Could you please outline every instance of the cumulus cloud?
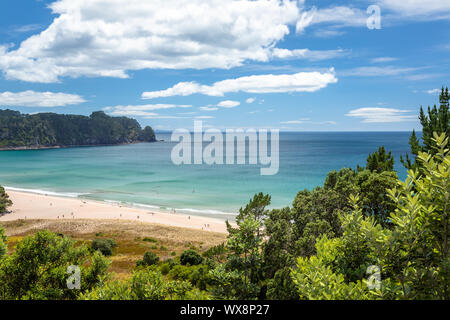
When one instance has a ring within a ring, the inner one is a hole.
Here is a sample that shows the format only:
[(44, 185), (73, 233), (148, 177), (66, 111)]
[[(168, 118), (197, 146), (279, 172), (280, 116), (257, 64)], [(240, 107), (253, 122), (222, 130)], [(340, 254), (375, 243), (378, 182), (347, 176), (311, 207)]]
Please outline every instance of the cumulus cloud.
[(152, 69), (181, 69), (230, 68), (241, 65), (247, 60), (262, 62), (270, 60), (272, 50), (289, 32), (289, 26), (293, 26), (297, 21), (301, 10), (296, 0), (259, 0), (255, 1), (245, 0), (240, 1), (228, 0), (154, 0), (150, 1), (134, 0), (58, 0), (48, 6), (56, 17), (47, 29), (23, 41), (17, 49), (11, 49), (6, 46), (0, 46), (0, 66), (6, 78), (37, 82), (54, 82), (65, 76), (102, 76), (126, 78), (128, 70)]
[(0, 106), (4, 106), (37, 107), (58, 107), (70, 105), (74, 105), (79, 104), (86, 101), (80, 96), (75, 94), (59, 93), (47, 92), (37, 92), (30, 90), (26, 91), (20, 92), (0, 92)]
[(247, 104), (249, 104), (253, 103), (256, 99), (252, 97), (253, 98), (249, 98), (245, 100)]
[(196, 82), (181, 82), (165, 90), (145, 92), (142, 93), (142, 99), (148, 99), (175, 96), (186, 96), (194, 94), (201, 94), (211, 96), (224, 96), (224, 94), (233, 92), (262, 93), (304, 92), (314, 92), (326, 87), (329, 84), (335, 83), (339, 80), (335, 77), (334, 69), (331, 69), (327, 72), (322, 73), (318, 72), (302, 72), (294, 74), (272, 75), (274, 74), (264, 75), (256, 75), (224, 80), (216, 82), (212, 85), (203, 85)]
[(412, 121), (417, 121), (417, 115), (410, 115), (411, 111), (407, 110), (403, 110), (391, 108), (361, 108), (349, 111), (346, 115), (350, 117), (361, 118), (363, 123), (390, 123)]

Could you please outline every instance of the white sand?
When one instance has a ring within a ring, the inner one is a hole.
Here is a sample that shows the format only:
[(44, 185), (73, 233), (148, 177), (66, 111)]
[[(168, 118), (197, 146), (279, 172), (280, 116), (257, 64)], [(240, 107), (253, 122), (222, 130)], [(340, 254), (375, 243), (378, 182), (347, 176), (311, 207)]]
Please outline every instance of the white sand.
[(218, 219), (181, 214), (167, 213), (147, 210), (102, 202), (93, 201), (75, 198), (70, 198), (51, 196), (7, 190), (7, 193), (13, 202), (13, 206), (8, 209), (12, 212), (0, 217), (0, 221), (8, 221), (22, 219), (85, 219), (107, 219), (132, 220), (143, 222), (160, 224), (178, 227), (182, 227), (214, 232), (227, 233), (225, 222)]

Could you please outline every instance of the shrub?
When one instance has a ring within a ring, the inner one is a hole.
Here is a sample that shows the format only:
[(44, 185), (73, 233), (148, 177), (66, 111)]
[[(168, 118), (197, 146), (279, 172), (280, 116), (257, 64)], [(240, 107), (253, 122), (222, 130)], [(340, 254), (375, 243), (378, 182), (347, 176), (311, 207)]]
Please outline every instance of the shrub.
[(136, 265), (139, 266), (149, 266), (156, 265), (159, 261), (159, 257), (155, 254), (151, 252), (147, 251), (144, 255), (142, 260), (137, 261)]
[(156, 243), (157, 241), (156, 239), (149, 237), (145, 237), (144, 236), (143, 241), (148, 242)]
[(202, 263), (203, 262), (203, 258), (195, 251), (191, 249), (187, 250), (186, 250), (181, 254), (180, 259), (181, 266), (182, 265), (188, 265), (186, 264), (193, 265), (198, 265)]
[(170, 263), (165, 263), (160, 266), (160, 271), (163, 275), (167, 275), (169, 272), (171, 268), (169, 264)]
[(8, 207), (12, 205), (12, 203), (7, 194), (2, 186), (0, 186), (0, 214), (6, 212)]
[(115, 241), (112, 239), (95, 239), (92, 241), (91, 248), (95, 251), (99, 251), (105, 256), (110, 256), (113, 254), (113, 250), (116, 245)]

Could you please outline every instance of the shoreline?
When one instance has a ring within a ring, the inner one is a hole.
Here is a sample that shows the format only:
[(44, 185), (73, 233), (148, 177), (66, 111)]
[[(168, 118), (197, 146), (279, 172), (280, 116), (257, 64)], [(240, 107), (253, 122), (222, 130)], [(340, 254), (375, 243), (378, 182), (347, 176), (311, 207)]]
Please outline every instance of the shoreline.
[(227, 233), (225, 221), (213, 218), (192, 215), (188, 215), (183, 213), (168, 213), (155, 210), (146, 210), (142, 208), (129, 207), (121, 204), (116, 204), (80, 198), (72, 198), (60, 196), (39, 194), (21, 191), (15, 191), (5, 188), (13, 204), (9, 209), (10, 212), (0, 216), (0, 221), (28, 220), (70, 220), (83, 219), (133, 221), (156, 224), (222, 233)]
[(154, 141), (138, 141), (126, 143), (108, 144), (103, 144), (81, 145), (69, 145), (41, 146), (30, 146), (8, 147), (0, 147), (0, 151), (17, 151), (38, 150), (42, 150), (61, 149), (72, 148), (95, 147), (118, 146), (130, 145), (144, 143), (148, 143), (161, 142), (161, 140), (154, 139), (156, 140)]

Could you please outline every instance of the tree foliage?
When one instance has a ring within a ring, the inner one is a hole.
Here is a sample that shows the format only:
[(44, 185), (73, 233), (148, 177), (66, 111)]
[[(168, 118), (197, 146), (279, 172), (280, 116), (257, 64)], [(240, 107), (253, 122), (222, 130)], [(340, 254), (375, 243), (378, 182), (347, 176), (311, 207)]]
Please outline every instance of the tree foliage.
[(194, 250), (190, 249), (188, 250), (186, 250), (181, 254), (180, 259), (180, 263), (183, 265), (189, 265), (193, 266), (194, 265), (198, 265), (202, 263), (203, 261), (203, 259), (201, 255)]
[(145, 266), (143, 267), (155, 265), (159, 262), (159, 257), (154, 253), (147, 251), (144, 255), (142, 260), (138, 260), (136, 264), (136, 266)]
[[(397, 206), (390, 216), (393, 226), (389, 229), (382, 226), (372, 217), (365, 217), (358, 205), (359, 197), (352, 197), (354, 209), (351, 213), (341, 214), (341, 221), (344, 232), (341, 237), (330, 239), (325, 235), (316, 244), (317, 254), (310, 257), (299, 257), (296, 268), (292, 269), (292, 276), (301, 298), (310, 299), (449, 299), (448, 287), (450, 276), (450, 259), (448, 250), (449, 228), (450, 158), (447, 139), (444, 134), (439, 135), (435, 132), (434, 139), (433, 153), (419, 152), (418, 158), (424, 171), (419, 175), (418, 171), (410, 170), (406, 182), (399, 182), (397, 187), (389, 190), (389, 195)], [(373, 283), (370, 276), (374, 269), (379, 277), (377, 286), (367, 286)]]
[(4, 213), (6, 212), (8, 207), (12, 205), (12, 201), (10, 200), (8, 195), (5, 190), (1, 185), (0, 188), (0, 214)]
[[(74, 241), (66, 237), (62, 237), (47, 231), (39, 231), (33, 236), (29, 236), (20, 241), (12, 254), (4, 256), (0, 261), (0, 299), (75, 299), (81, 292), (90, 290), (106, 278), (106, 271), (110, 263), (98, 253), (89, 258), (89, 251), (86, 246), (76, 247)], [(72, 265), (79, 266), (81, 270), (81, 290), (70, 290), (67, 286), (67, 268)], [(90, 262), (89, 267), (85, 267), (86, 262)]]
[(366, 169), (372, 172), (374, 171), (378, 173), (380, 173), (386, 171), (393, 171), (394, 167), (394, 159), (391, 152), (387, 153), (383, 145), (377, 151), (369, 155), (367, 159)]
[(444, 133), (448, 138), (450, 135), (450, 117), (449, 102), (450, 96), (447, 88), (442, 87), (439, 99), (439, 109), (435, 104), (433, 108), (429, 107), (426, 114), (422, 107), (420, 109), (419, 119), (422, 126), (422, 139), (423, 144), (421, 144), (414, 130), (409, 141), (412, 158), (407, 155), (403, 158), (401, 160), (404, 166), (408, 169), (416, 169), (420, 166), (420, 162), (417, 161), (417, 157), (420, 152), (425, 152), (433, 154), (435, 151), (433, 147), (434, 144), (433, 139), (433, 134), (436, 133), (440, 135)]

